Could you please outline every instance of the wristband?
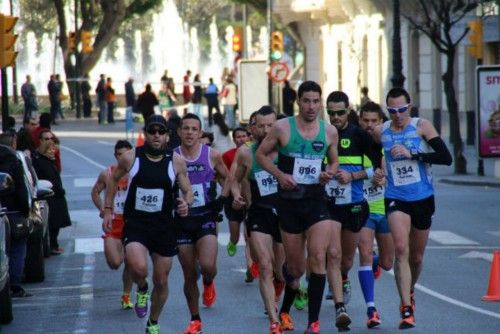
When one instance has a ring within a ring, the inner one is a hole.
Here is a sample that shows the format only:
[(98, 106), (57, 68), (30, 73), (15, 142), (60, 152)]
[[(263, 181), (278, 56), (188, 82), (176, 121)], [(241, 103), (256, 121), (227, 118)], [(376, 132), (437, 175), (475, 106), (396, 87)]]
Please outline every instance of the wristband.
[(373, 168), (367, 168), (369, 169), (365, 169), (366, 175), (367, 173), (367, 178), (370, 179), (373, 177), (374, 173)]
[(105, 206), (104, 209), (108, 209), (113, 210), (113, 207), (109, 206)]

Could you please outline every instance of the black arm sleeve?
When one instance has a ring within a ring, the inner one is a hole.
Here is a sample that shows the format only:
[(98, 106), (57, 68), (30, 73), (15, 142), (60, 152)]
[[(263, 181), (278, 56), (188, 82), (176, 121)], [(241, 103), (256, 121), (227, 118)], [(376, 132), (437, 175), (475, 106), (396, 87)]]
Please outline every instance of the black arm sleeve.
[(427, 163), (444, 165), (448, 165), (448, 166), (452, 164), (452, 157), (446, 145), (442, 139), (438, 136), (431, 139), (426, 142), (433, 148), (434, 152), (428, 153), (418, 153), (411, 158), (414, 160), (419, 160)]
[(363, 147), (365, 151), (364, 153), (371, 161), (374, 169), (381, 168), (382, 150), (382, 146), (374, 141), (371, 135), (363, 129), (359, 128), (359, 135), (362, 139)]

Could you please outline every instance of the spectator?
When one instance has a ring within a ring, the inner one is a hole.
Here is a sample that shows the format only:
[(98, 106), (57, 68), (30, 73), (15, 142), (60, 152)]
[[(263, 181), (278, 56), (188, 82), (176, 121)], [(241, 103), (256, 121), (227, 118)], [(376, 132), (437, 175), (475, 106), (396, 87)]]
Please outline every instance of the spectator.
[(216, 112), (220, 113), (219, 103), (218, 96), (219, 93), (218, 88), (213, 82), (213, 78), (209, 78), (209, 83), (205, 90), (205, 97), (207, 102), (208, 112), (208, 125), (212, 127), (213, 121), (213, 119), (212, 112), (214, 108)]
[(142, 115), (144, 120), (147, 120), (149, 116), (153, 115), (155, 106), (159, 105), (159, 102), (156, 96), (152, 90), (151, 86), (148, 82), (145, 87), (145, 91), (139, 95), (136, 105), (138, 110)]
[(365, 86), (361, 88), (361, 90), (362, 96), (360, 102), (360, 107), (361, 107), (366, 103), (372, 100), (368, 97), (368, 91), (369, 91), (367, 87)]
[(237, 103), (237, 88), (233, 81), (231, 76), (227, 76), (226, 83), (222, 91), (224, 115), (228, 126), (231, 129), (235, 128), (235, 111)]
[(164, 72), (162, 76), (160, 81), (161, 81), (162, 84), (167, 84), (167, 82), (168, 82), (170, 78), (168, 76), (168, 70), (164, 70)]
[(42, 130), (40, 135), (41, 143), (33, 160), (33, 164), (38, 177), (47, 180), (51, 182), (53, 186), (54, 196), (48, 198), (47, 201), (49, 208), (49, 232), (51, 253), (55, 255), (61, 254), (64, 250), (58, 243), (58, 237), (60, 229), (71, 225), (65, 194), (60, 175), (55, 164), (55, 155), (57, 148), (54, 142), (55, 137), (50, 130)]
[(51, 75), (47, 86), (49, 95), (51, 121), (53, 125), (57, 125), (57, 122), (55, 121), (57, 113), (57, 109), (60, 108), (60, 102), (61, 104), (59, 97), (57, 83), (55, 77), (55, 75)]
[(212, 147), (220, 152), (225, 152), (229, 149), (235, 147), (229, 134), (229, 129), (227, 124), (225, 123), (224, 118), (221, 113), (214, 113), (213, 117), (214, 123), (210, 128), (210, 132), (213, 133), (214, 139)]
[(84, 76), (84, 80), (81, 82), (80, 87), (83, 103), (83, 114), (84, 118), (88, 118), (91, 117), (92, 105), (90, 94), (91, 87), (89, 81), (89, 76), (90, 75), (86, 74)]
[(125, 84), (125, 94), (127, 111), (134, 112), (136, 111), (134, 110), (136, 101), (135, 92), (133, 85), (134, 80), (131, 76), (128, 81)]
[(106, 92), (107, 112), (107, 120), (109, 124), (114, 124), (114, 112), (116, 101), (116, 97), (114, 88), (112, 86), (112, 81), (111, 77), (107, 77), (106, 88)]
[(20, 128), (17, 134), (17, 149), (23, 151), (29, 151), (31, 157), (36, 149), (35, 141), (33, 137), (33, 131), (37, 126), (38, 124), (34, 118), (29, 118), (23, 122), (23, 127)]
[(177, 113), (177, 109), (170, 109), (167, 113), (167, 128), (169, 132), (170, 133), (169, 138), (167, 145), (168, 149), (173, 149), (179, 146), (181, 142), (181, 140), (178, 134), (178, 130), (180, 126), (181, 120), (181, 119)]
[(6, 124), (6, 128), (9, 132), (10, 131), (16, 132), (15, 126), (16, 122), (15, 118), (12, 116), (7, 116)]
[[(9, 220), (12, 224), (15, 220), (22, 219), (28, 219), (30, 207), (29, 194), (27, 186), (25, 182), (23, 166), (15, 151), (16, 145), (16, 137), (14, 132), (10, 132), (0, 134), (0, 171), (10, 174), (14, 181), (14, 193), (2, 199), (2, 204), (8, 211), (13, 212), (8, 214)], [(9, 269), (11, 297), (28, 297), (32, 295), (27, 293), (21, 286), (27, 247), (27, 240), (28, 236), (18, 239), (11, 239), (7, 252), (9, 260)]]
[(97, 101), (99, 108), (98, 119), (98, 123), (100, 124), (104, 124), (106, 119), (107, 111), (106, 92), (106, 88), (105, 75), (101, 73), (100, 78), (100, 79), (97, 86), (95, 91), (97, 96)]
[(187, 104), (191, 101), (191, 97), (190, 80), (191, 71), (189, 70), (187, 70), (185, 75), (183, 78), (183, 93), (184, 103)]
[(59, 115), (61, 119), (65, 118), (63, 114), (62, 107), (62, 102), (65, 98), (65, 97), (62, 91), (63, 89), (63, 83), (60, 78), (60, 74), (56, 74), (55, 77), (55, 84), (58, 103), (55, 112), (55, 117), (53, 120), (55, 125), (56, 125), (55, 120)]
[[(38, 148), (39, 147), (41, 143), (40, 139), (41, 133), (44, 130), (51, 130), (51, 115), (47, 113), (43, 113), (40, 115), (39, 122), (39, 126), (34, 129), (32, 135), (33, 133), (33, 138), (35, 143), (35, 147)], [(61, 163), (60, 152), (58, 148), (55, 155), (55, 163), (57, 168), (60, 173), (62, 169)]]
[(202, 111), (202, 85), (199, 74), (196, 74), (193, 80), (194, 92), (192, 96), (193, 109), (193, 113), (198, 116), (201, 122), (202, 131), (205, 127), (204, 122), (204, 119)]
[(203, 132), (201, 136), (200, 141), (201, 143), (208, 146), (212, 146), (212, 145), (214, 141), (214, 137), (213, 133), (209, 132)]
[(293, 116), (294, 112), (294, 105), (296, 101), (297, 96), (296, 92), (290, 85), (289, 81), (285, 79), (283, 90), (282, 88), (283, 109), (283, 113), (287, 116)]
[(37, 95), (35, 86), (31, 82), (31, 76), (27, 74), (26, 78), (26, 82), (21, 86), (21, 95), (23, 99), (24, 103), (24, 113), (23, 120), (25, 120), (35, 116), (38, 109)]
[(171, 93), (168, 86), (168, 81), (164, 82), (163, 80), (161, 84), (161, 90), (160, 88), (158, 99), (159, 97), (159, 104), (162, 115), (166, 115), (163, 117), (166, 117), (169, 108), (170, 109), (173, 105), (173, 100), (171, 96)]

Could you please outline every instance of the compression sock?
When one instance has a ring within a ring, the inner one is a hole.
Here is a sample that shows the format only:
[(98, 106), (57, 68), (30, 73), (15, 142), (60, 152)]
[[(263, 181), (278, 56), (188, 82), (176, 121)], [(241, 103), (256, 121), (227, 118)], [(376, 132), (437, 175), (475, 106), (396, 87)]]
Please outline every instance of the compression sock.
[(367, 307), (373, 306), (375, 305), (374, 300), (374, 278), (373, 271), (371, 266), (360, 266), (358, 272), (358, 276), (360, 284), (363, 294)]
[(308, 303), (308, 324), (311, 324), (319, 319), (319, 314), (323, 297), (323, 293), (325, 288), (326, 274), (322, 274), (310, 273), (308, 289), (308, 294), (309, 298)]
[(289, 286), (289, 284), (286, 284), (285, 289), (282, 305), (280, 311), (280, 313), (290, 313), (290, 309), (293, 303), (298, 291), (298, 289), (294, 289)]

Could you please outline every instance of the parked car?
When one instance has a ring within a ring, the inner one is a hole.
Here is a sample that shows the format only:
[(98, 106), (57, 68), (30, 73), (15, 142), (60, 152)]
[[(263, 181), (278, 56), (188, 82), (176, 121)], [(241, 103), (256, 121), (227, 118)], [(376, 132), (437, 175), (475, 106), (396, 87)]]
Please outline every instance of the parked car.
[(7, 216), (1, 204), (1, 198), (8, 195), (9, 193), (13, 191), (13, 181), (9, 174), (4, 173), (0, 173), (0, 324), (8, 324), (13, 320), (12, 309), (12, 304), (10, 295), (9, 272), (7, 252), (7, 244), (10, 239), (10, 231)]

